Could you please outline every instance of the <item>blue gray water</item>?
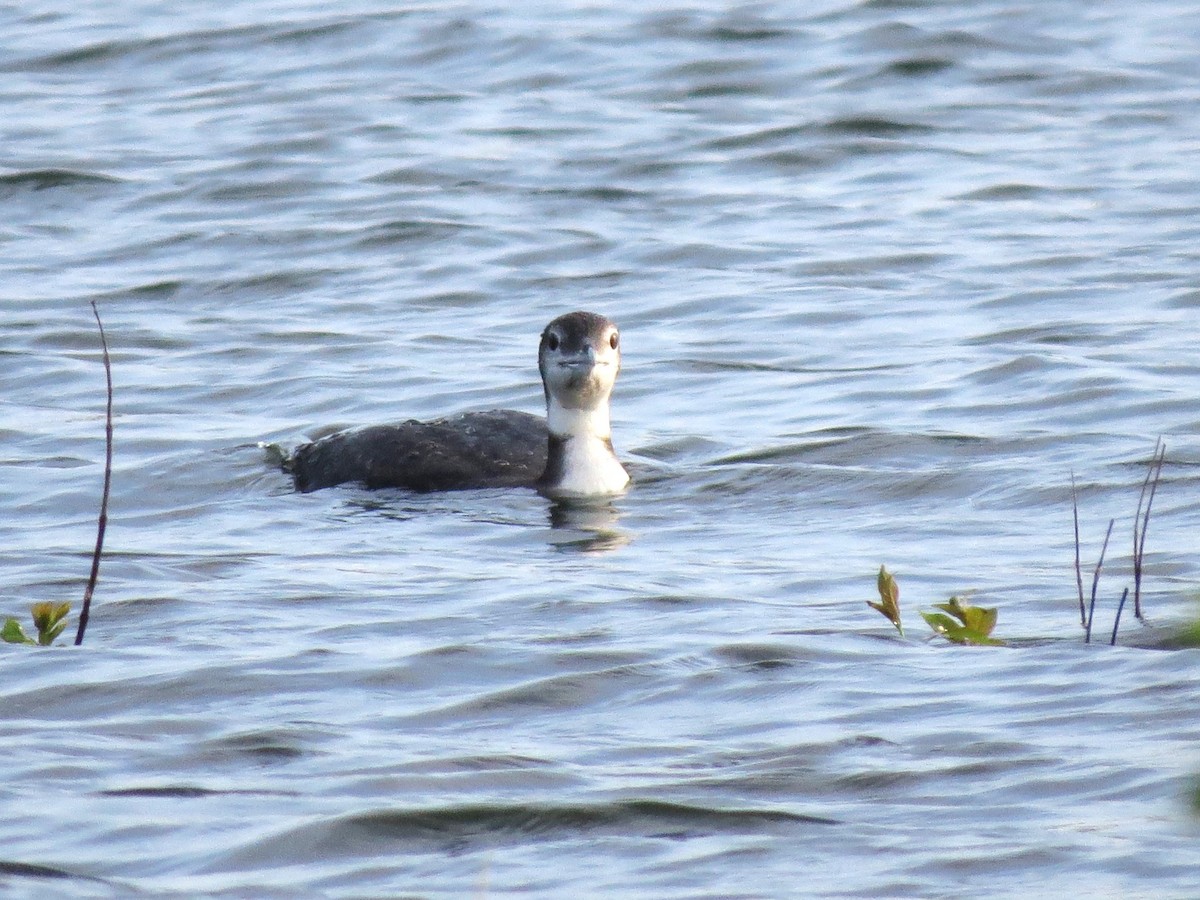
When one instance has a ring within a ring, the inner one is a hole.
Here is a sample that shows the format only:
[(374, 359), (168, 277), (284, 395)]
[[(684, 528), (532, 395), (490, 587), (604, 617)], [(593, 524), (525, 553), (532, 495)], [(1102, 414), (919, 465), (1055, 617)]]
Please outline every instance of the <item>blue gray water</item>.
[[(0, 647), (0, 894), (16, 897), (885, 897), (1196, 896), (1197, 819), (1186, 798), (1200, 763), (1200, 651), (1152, 650), (1157, 633), (1194, 615), (1200, 576), (1200, 285), (1200, 22), (1191, 3), (860, 2), (654, 5), (302, 2), (54, 4), (33, 0), (0, 8), (0, 615), (23, 615), (34, 600), (79, 600), (89, 563), (102, 477), (104, 378), (89, 300), (97, 303), (111, 339), (116, 398), (116, 460), (106, 556), (84, 647)], [(609, 510), (560, 514), (534, 493), (485, 491), (426, 497), (348, 487), (297, 496), (257, 443), (293, 444), (331, 427), (502, 406), (539, 411), (536, 336), (552, 316), (583, 307), (621, 323), (625, 363), (614, 409), (615, 442), (639, 483)], [(1073, 567), (1070, 476), (1078, 479), (1084, 564), (1093, 566), (1109, 518), (1117, 520), (1097, 604), (1104, 631), (1130, 575), (1130, 530), (1144, 468), (1160, 435), (1169, 449), (1146, 546), (1146, 629), (1127, 615), (1118, 647), (1082, 644)], [(962, 592), (998, 612), (1003, 648), (961, 648), (933, 639), (916, 612)], [(906, 639), (867, 607), (881, 563), (900, 579)]]

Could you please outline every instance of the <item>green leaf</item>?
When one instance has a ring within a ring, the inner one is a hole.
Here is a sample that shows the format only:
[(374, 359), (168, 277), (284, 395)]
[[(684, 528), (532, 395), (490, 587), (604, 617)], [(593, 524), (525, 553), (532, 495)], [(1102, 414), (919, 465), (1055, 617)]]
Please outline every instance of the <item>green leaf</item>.
[(8, 643), (21, 644), (33, 644), (37, 643), (27, 636), (18, 620), (14, 618), (10, 618), (5, 621), (3, 628), (0, 631), (0, 639)]
[(66, 627), (67, 621), (62, 621), (50, 629), (44, 632), (39, 632), (38, 643), (43, 646), (49, 646), (58, 638)]
[(901, 636), (903, 636), (903, 629), (900, 618), (899, 599), (899, 588), (893, 576), (887, 571), (885, 566), (881, 566), (877, 581), (877, 589), (881, 598), (880, 602), (866, 601), (869, 606), (884, 615), (896, 628)]
[(50, 646), (66, 627), (66, 618), (70, 610), (70, 603), (64, 603), (42, 602), (31, 605), (31, 614), (38, 633), (37, 643), (43, 646)]
[[(1186, 648), (1200, 648), (1200, 622), (1193, 622), (1177, 632), (1170, 644), (1171, 647)], [(1200, 798), (1200, 793), (1197, 794), (1198, 798)]]
[(884, 603), (894, 607), (898, 606), (899, 594), (899, 590), (898, 585), (893, 576), (887, 571), (885, 566), (881, 566), (877, 579), (877, 588), (881, 598)]
[(918, 612), (935, 632), (942, 635), (947, 636), (959, 633), (962, 629), (962, 625), (958, 622), (943, 613), (931, 613), (923, 611)]
[(979, 633), (985, 636), (989, 635), (995, 626), (998, 616), (998, 610), (994, 608), (987, 608), (963, 605), (958, 597), (954, 596), (945, 603), (935, 604), (935, 608), (941, 609), (957, 618), (963, 627), (969, 631)]
[[(933, 630), (936, 633), (955, 643), (973, 645), (987, 645), (994, 646), (1003, 645), (1003, 641), (989, 637), (989, 630), (981, 630), (974, 628), (943, 613), (931, 613), (920, 611), (921, 615)], [(995, 610), (983, 610), (993, 614), (991, 618), (994, 625), (995, 619)], [(940, 608), (946, 609), (950, 604), (936, 604)]]

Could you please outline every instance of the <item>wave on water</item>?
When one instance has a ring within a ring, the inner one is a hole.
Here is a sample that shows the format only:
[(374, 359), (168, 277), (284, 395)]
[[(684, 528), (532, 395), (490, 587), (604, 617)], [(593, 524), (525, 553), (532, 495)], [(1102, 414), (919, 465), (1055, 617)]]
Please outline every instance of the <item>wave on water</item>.
[(256, 842), (254, 846), (238, 850), (219, 865), (223, 868), (304, 861), (315, 853), (336, 855), (391, 854), (405, 849), (428, 850), (430, 844), (463, 850), (472, 845), (498, 845), (526, 842), (531, 835), (546, 840), (609, 836), (679, 839), (718, 834), (753, 834), (799, 826), (826, 826), (840, 824), (831, 818), (766, 808), (723, 809), (649, 799), (633, 799), (592, 803), (564, 804), (467, 804), (406, 810), (390, 809), (359, 812), (314, 822)]
[(125, 179), (94, 172), (54, 168), (24, 170), (0, 175), (0, 197), (26, 191), (34, 192), (63, 188), (88, 187), (122, 184)]

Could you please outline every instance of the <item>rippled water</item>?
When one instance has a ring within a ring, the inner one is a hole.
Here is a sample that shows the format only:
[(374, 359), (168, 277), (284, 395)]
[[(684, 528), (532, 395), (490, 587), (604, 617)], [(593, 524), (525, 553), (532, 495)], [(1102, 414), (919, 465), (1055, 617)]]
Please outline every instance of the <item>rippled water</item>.
[[(0, 157), (0, 503), (0, 613), (46, 599), (78, 601), (90, 558), (103, 463), (103, 376), (89, 300), (100, 307), (113, 349), (117, 449), (107, 553), (84, 647), (2, 649), (0, 889), (7, 896), (531, 896), (728, 897), (1195, 896), (1197, 828), (1186, 794), (1200, 767), (1197, 652), (1153, 649), (1163, 628), (1191, 617), (1200, 571), (1200, 354), (1198, 343), (1200, 25), (1190, 4), (837, 2), (791, 5), (323, 4), (279, 1), (220, 5), (23, 3), (2, 9)], [(256, 443), (294, 444), (329, 427), (500, 406), (539, 410), (535, 341), (548, 318), (576, 307), (603, 311), (622, 324), (625, 364), (614, 411), (615, 439), (638, 483), (611, 511), (556, 511), (534, 493), (484, 491), (426, 497), (343, 488), (298, 496)], [(1105, 632), (1130, 571), (1130, 527), (1145, 466), (1160, 435), (1169, 450), (1148, 539), (1145, 629), (1126, 616), (1119, 647), (1081, 643), (1073, 565), (1070, 476), (1078, 478), (1085, 566), (1094, 565), (1109, 517), (1118, 517), (1096, 614)], [(961, 591), (999, 610), (1004, 649), (970, 649), (927, 640), (917, 611)], [(865, 606), (882, 562), (900, 578), (907, 640)]]

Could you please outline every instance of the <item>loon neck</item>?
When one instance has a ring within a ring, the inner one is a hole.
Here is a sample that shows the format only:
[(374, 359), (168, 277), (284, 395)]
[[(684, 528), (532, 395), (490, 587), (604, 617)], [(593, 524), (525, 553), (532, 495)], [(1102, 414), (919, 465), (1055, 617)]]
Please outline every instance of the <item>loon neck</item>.
[(551, 396), (547, 403), (547, 423), (549, 428), (548, 459), (541, 485), (542, 492), (553, 498), (561, 498), (612, 495), (619, 493), (628, 485), (629, 476), (617, 458), (612, 446), (610, 416), (607, 400), (588, 409), (566, 408)]
[(547, 424), (551, 434), (563, 440), (579, 438), (589, 439), (610, 440), (611, 436), (610, 410), (607, 400), (590, 408), (566, 408), (552, 395), (547, 401)]

